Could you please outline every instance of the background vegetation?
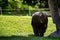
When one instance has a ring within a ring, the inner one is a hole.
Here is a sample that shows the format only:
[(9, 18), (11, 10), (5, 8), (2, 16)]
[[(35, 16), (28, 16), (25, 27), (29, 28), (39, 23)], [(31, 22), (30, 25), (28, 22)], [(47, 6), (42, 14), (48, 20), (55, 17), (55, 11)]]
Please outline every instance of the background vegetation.
[(37, 0), (28, 0), (30, 1), (26, 0), (1, 0), (0, 3), (0, 14), (9, 15), (30, 15), (31, 16), (34, 12), (39, 11), (43, 11), (41, 12), (47, 13), (47, 16), (49, 14), (50, 15), (49, 9), (48, 6), (48, 0), (39, 0), (41, 1)]
[[(26, 0), (0, 0), (0, 40), (60, 40), (60, 38), (47, 37), (48, 35), (56, 30), (55, 25), (53, 24), (50, 11), (48, 7), (48, 0), (39, 0), (41, 1), (37, 0), (28, 0), (30, 1)], [(42, 11), (42, 12), (47, 14), (49, 16), (48, 19), (49, 20), (48, 23), (48, 27), (46, 32), (45, 33), (44, 37), (35, 37), (33, 31), (31, 24), (31, 15), (35, 12), (37, 11)], [(17, 15), (18, 15), (18, 16), (17, 17)], [(22, 17), (22, 15), (23, 15), (23, 16)], [(4, 38), (4, 36), (5, 36), (5, 37)]]

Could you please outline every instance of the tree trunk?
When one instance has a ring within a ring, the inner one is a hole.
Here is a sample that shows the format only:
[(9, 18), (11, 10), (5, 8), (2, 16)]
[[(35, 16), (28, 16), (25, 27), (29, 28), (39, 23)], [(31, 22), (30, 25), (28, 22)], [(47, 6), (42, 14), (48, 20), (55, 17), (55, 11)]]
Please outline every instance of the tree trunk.
[(59, 37), (60, 35), (60, 6), (59, 8), (60, 3), (59, 5), (60, 0), (48, 0), (49, 7), (52, 14), (53, 23), (55, 23), (56, 27), (56, 31), (55, 32), (50, 35), (54, 37)]

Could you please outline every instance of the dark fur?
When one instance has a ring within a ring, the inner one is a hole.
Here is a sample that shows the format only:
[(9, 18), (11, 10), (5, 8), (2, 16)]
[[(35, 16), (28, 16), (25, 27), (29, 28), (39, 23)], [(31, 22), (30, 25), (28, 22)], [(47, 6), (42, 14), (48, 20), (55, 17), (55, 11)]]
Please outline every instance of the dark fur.
[(48, 20), (48, 19), (47, 15), (41, 12), (37, 12), (33, 14), (31, 24), (33, 28), (34, 34), (36, 36), (42, 36), (40, 37), (44, 36), (45, 31), (46, 31)]

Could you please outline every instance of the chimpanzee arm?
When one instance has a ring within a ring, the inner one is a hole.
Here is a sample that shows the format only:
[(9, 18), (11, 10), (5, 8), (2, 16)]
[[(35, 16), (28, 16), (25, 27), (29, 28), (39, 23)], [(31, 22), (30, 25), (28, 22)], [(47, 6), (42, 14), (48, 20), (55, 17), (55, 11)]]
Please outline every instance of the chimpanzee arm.
[(45, 25), (45, 29), (47, 29), (48, 23), (48, 16), (46, 15), (45, 23), (46, 21)]

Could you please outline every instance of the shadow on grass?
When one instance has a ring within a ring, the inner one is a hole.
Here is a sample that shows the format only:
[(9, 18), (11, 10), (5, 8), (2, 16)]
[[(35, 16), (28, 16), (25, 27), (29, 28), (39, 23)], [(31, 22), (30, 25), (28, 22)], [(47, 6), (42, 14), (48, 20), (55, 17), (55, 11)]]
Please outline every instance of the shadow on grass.
[(27, 36), (0, 36), (0, 40), (60, 40), (60, 38), (56, 38), (50, 37), (37, 37), (33, 35), (29, 35)]

